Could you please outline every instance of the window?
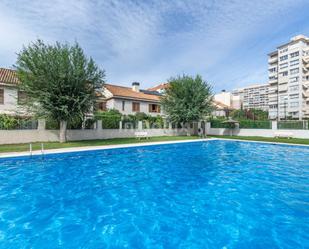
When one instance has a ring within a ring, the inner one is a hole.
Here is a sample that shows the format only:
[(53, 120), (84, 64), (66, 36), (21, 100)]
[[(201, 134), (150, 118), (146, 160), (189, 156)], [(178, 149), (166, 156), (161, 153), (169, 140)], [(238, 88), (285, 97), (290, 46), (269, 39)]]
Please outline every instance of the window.
[(107, 109), (106, 101), (104, 101), (99, 103), (98, 104), (98, 109), (102, 111), (106, 111)]
[(290, 105), (290, 107), (299, 107), (299, 102), (291, 102)]
[(290, 94), (290, 99), (298, 99), (299, 98), (299, 94), (292, 94), (291, 96)]
[(18, 91), (18, 101), (17, 99), (18, 105), (22, 105), (26, 103), (27, 99), (27, 97), (26, 93), (22, 91)]
[(299, 86), (297, 85), (295, 86), (290, 86), (290, 89), (288, 90), (293, 91), (298, 91), (299, 90)]
[(288, 55), (285, 55), (280, 57), (280, 61), (282, 61), (288, 59)]
[(294, 52), (290, 54), (290, 57), (293, 58), (298, 56), (299, 55), (299, 51), (295, 52)]
[(290, 83), (298, 82), (299, 77), (293, 77), (291, 78), (290, 79)]
[(122, 101), (122, 111), (125, 111), (125, 101)]
[(294, 60), (290, 61), (290, 66), (300, 65), (299, 64), (299, 59)]
[(283, 76), (287, 76), (288, 75), (288, 71), (285, 71), (280, 74)]
[(283, 53), (288, 51), (288, 48), (285, 48), (281, 50), (280, 49), (280, 53)]
[(286, 62), (284, 63), (282, 63), (279, 65), (281, 70), (282, 69), (283, 69), (288, 67), (288, 63)]
[(299, 68), (294, 68), (296, 69), (291, 69), (290, 72), (291, 75), (299, 73)]
[(149, 112), (160, 113), (160, 106), (156, 104), (149, 104)]
[(0, 104), (4, 104), (4, 89), (0, 89)]
[(276, 67), (269, 69), (270, 74), (271, 73), (276, 72)]
[(139, 112), (140, 110), (140, 103), (138, 102), (132, 102), (132, 111), (135, 112)]

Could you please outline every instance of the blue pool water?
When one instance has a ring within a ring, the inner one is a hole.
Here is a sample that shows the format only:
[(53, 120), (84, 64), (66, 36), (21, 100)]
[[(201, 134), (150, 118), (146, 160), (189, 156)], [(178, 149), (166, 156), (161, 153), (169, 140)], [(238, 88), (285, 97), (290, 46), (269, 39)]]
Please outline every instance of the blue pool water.
[(40, 157), (30, 157), (0, 159), (0, 248), (11, 249), (30, 248), (37, 249), (56, 248), (196, 248), (309, 248), (309, 147), (303, 147), (227, 141), (200, 142), (94, 151), (48, 155), (44, 160)]

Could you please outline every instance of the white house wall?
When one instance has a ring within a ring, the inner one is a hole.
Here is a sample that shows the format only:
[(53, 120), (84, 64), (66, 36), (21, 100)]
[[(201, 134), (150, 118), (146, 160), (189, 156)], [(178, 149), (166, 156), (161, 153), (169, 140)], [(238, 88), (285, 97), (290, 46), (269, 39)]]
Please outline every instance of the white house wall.
[[(137, 102), (140, 103), (140, 112), (143, 112), (149, 115), (155, 116), (160, 115), (162, 115), (162, 111), (159, 113), (157, 113), (149, 112), (149, 104), (158, 104), (160, 103), (153, 102), (149, 102), (137, 100), (118, 99), (117, 99), (114, 98), (107, 101), (107, 108), (110, 109), (116, 109), (120, 111), (121, 113), (126, 115), (131, 114), (136, 114), (136, 112), (133, 112), (132, 109), (132, 104), (133, 102)], [(122, 109), (122, 102), (125, 101), (125, 107), (123, 111)]]
[(0, 85), (0, 89), (4, 89), (4, 104), (0, 104), (0, 113), (7, 113), (16, 112), (18, 108), (17, 102), (17, 98), (18, 94), (16, 89), (9, 87), (6, 86), (2, 87)]

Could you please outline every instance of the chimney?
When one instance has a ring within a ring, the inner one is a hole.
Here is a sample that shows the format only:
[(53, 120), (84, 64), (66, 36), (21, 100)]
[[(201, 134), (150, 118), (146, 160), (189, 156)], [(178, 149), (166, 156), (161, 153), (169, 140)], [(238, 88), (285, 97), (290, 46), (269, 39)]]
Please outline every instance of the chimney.
[(132, 85), (132, 90), (136, 92), (139, 92), (140, 90), (139, 91), (140, 83), (138, 82), (133, 82)]

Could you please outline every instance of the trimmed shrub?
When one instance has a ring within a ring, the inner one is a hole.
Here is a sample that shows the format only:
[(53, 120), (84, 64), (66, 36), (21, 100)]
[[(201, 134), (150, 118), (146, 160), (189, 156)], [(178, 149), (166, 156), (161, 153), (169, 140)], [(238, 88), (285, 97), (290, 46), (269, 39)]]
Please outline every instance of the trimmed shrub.
[(95, 116), (96, 119), (98, 120), (102, 120), (102, 128), (105, 129), (118, 129), (119, 127), (119, 122), (120, 122), (122, 117), (121, 113), (117, 110), (113, 109), (110, 110), (102, 112), (97, 112)]

